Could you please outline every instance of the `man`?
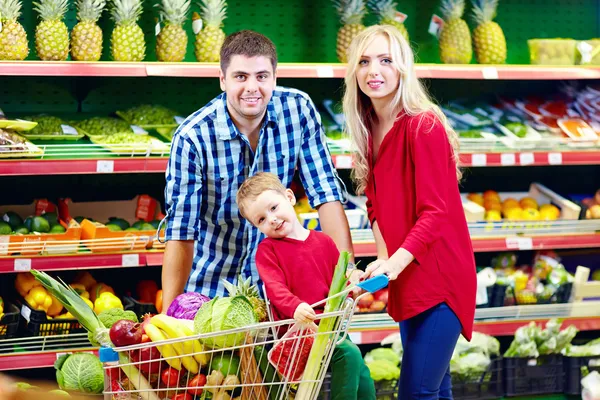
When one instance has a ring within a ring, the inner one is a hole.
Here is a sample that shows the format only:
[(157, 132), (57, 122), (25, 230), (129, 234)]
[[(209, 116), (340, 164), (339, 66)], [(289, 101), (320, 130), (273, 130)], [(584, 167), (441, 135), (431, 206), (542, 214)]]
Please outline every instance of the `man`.
[(297, 167), (312, 206), (317, 208), (323, 231), (333, 238), (340, 251), (353, 251), (347, 220), (340, 201), (344, 196), (327, 148), (318, 113), (308, 95), (297, 90), (276, 87), (277, 56), (273, 43), (263, 35), (250, 31), (242, 31), (228, 36), (221, 49), (220, 87), (224, 92), (184, 121), (174, 136), (166, 177), (165, 193), (167, 217), (166, 246), (162, 276), (164, 309), (183, 291), (197, 291), (210, 297), (226, 295), (222, 279), (234, 282), (240, 273), (258, 283), (258, 275), (254, 262), (255, 250), (263, 237), (257, 229), (240, 217), (235, 200), (237, 190), (246, 178), (260, 171), (273, 172), (288, 188)]

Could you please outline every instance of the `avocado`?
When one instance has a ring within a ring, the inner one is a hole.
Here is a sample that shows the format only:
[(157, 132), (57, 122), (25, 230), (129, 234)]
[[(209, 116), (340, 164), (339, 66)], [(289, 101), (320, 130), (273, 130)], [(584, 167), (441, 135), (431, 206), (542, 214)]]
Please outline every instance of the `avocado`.
[(28, 228), (23, 225), (21, 225), (14, 229), (14, 233), (19, 234), (29, 234), (30, 232)]
[(50, 233), (62, 233), (66, 232), (66, 230), (62, 225), (58, 224), (57, 225), (53, 225), (50, 229)]
[(42, 217), (46, 219), (50, 226), (53, 226), (58, 224), (58, 217), (56, 213), (54, 212), (50, 212), (42, 214)]
[(31, 233), (32, 230), (32, 225), (34, 216), (30, 216), (26, 218), (23, 224)]
[(143, 220), (138, 220), (131, 226), (141, 231), (143, 224), (147, 223)]
[(37, 217), (34, 217), (31, 223), (31, 229), (29, 230), (42, 233), (46, 233), (50, 231), (50, 225), (47, 219), (44, 218), (40, 216), (35, 216)]
[(111, 224), (107, 224), (106, 226), (109, 230), (113, 232), (122, 231), (121, 227), (118, 225), (110, 223)]
[(152, 224), (148, 223), (143, 223), (140, 229), (145, 231), (147, 230), (151, 231), (155, 231), (156, 229)]
[(110, 224), (119, 226), (122, 229), (120, 230), (124, 230), (127, 229), (130, 225), (126, 220), (119, 218), (110, 217), (112, 218), (106, 223), (107, 225)]
[(156, 229), (158, 229), (160, 222), (160, 220), (154, 220), (149, 223)]
[(2, 216), (2, 220), (10, 225), (12, 229), (14, 229), (19, 226), (23, 224), (23, 220), (19, 215), (12, 211), (8, 211)]

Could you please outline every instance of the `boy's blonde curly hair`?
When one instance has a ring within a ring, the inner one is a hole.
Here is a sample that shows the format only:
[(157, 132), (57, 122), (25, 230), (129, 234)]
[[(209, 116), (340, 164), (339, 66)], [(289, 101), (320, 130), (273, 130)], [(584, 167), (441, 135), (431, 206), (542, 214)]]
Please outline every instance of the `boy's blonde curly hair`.
[(286, 192), (286, 188), (275, 174), (267, 172), (260, 172), (246, 179), (239, 188), (236, 195), (236, 201), (240, 213), (243, 218), (247, 219), (245, 213), (247, 202), (256, 200), (259, 195), (268, 190), (273, 190), (285, 196)]

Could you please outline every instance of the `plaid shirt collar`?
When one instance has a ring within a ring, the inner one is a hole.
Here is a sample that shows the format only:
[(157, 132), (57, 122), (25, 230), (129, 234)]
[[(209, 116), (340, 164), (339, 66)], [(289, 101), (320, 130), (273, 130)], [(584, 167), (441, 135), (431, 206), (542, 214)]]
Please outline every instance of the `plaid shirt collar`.
[[(220, 140), (231, 140), (239, 136), (240, 134), (231, 117), (227, 105), (226, 94), (224, 91), (219, 97), (219, 101), (216, 108), (215, 129)], [(267, 106), (263, 127), (270, 124), (277, 125), (278, 119), (272, 97)]]

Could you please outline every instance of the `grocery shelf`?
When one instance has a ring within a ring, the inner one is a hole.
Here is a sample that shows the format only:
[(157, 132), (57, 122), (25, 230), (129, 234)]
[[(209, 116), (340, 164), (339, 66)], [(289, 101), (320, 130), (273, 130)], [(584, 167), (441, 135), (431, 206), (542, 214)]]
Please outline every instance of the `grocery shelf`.
[(600, 151), (596, 150), (588, 151), (550, 151), (516, 152), (496, 152), (474, 153), (460, 153), (460, 159), (461, 165), (465, 167), (476, 167), (523, 166), (539, 166), (562, 165), (596, 165), (600, 164)]
[(0, 273), (6, 273), (26, 271), (33, 269), (44, 271), (85, 269), (112, 268), (133, 267), (144, 266), (148, 265), (145, 252), (130, 252), (129, 253), (107, 254), (79, 254), (55, 256), (19, 257), (12, 257), (0, 258)]
[[(1, 61), (0, 66), (0, 75), (7, 76), (91, 76), (114, 77), (145, 77), (149, 76), (170, 77), (218, 77), (219, 67), (218, 63), (201, 63), (193, 62), (173, 63), (151, 62), (128, 63), (120, 62), (87, 62)], [(524, 65), (454, 65), (432, 64), (416, 64), (417, 75), (421, 78), (443, 79), (498, 80), (554, 80), (577, 79), (600, 79), (600, 68), (583, 66), (546, 66)], [(343, 78), (346, 70), (345, 64), (331, 63), (279, 63), (278, 68), (278, 78)]]

